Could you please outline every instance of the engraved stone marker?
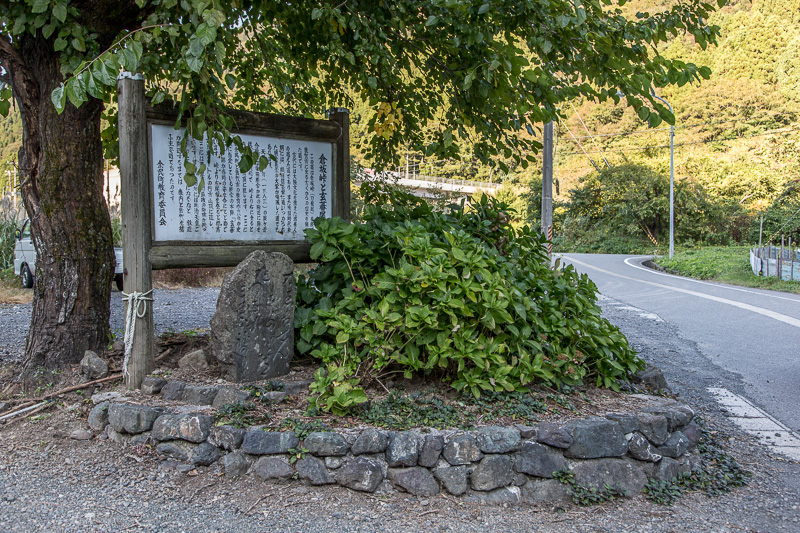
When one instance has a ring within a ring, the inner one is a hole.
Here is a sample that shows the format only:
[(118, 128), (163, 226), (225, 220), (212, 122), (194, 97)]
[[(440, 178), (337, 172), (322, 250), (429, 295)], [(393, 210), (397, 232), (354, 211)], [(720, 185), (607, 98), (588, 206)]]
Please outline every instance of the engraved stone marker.
[(252, 253), (230, 273), (226, 275), (221, 288), (216, 311), (211, 321), (211, 345), (214, 353), (229, 380), (240, 381), (255, 381), (288, 374), (294, 347), (294, 315), (296, 290), (293, 261), (283, 253), (270, 253), (259, 250)]

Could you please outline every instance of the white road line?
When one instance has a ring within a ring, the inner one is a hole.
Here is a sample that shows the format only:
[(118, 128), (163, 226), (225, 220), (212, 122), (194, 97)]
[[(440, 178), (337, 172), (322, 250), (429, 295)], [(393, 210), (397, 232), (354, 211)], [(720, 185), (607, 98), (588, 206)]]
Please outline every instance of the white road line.
[(775, 295), (731, 286), (718, 283), (712, 283), (682, 276), (676, 276), (676, 275), (658, 271), (653, 269), (630, 263), (629, 261), (639, 259), (649, 259), (654, 256), (636, 256), (625, 259), (624, 263), (630, 267), (645, 271), (651, 274), (674, 278), (703, 285), (729, 290), (747, 293), (770, 298), (784, 300), (800, 304), (800, 297), (796, 298)]
[(744, 303), (699, 292), (635, 278), (609, 271), (589, 264), (573, 258), (569, 258), (565, 257), (566, 260), (604, 273), (613, 276), (681, 293), (690, 295), (728, 305), (759, 314), (766, 317), (779, 321), (794, 327), (800, 328), (800, 319), (759, 307)]
[(754, 405), (744, 398), (724, 388), (709, 387), (708, 390), (725, 409), (729, 419), (746, 432), (757, 437), (761, 443), (777, 452), (785, 455), (796, 461), (800, 461), (800, 437), (796, 433), (767, 413)]

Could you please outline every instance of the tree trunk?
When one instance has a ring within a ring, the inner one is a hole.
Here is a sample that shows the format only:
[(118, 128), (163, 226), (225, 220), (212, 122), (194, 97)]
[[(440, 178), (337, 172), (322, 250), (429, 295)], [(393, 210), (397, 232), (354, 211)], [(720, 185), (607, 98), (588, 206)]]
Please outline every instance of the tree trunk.
[(77, 109), (69, 102), (62, 114), (58, 115), (49, 95), (63, 80), (57, 55), (52, 53), (52, 42), (25, 34), (17, 43), (15, 60), (10, 69), (14, 94), (20, 108), (23, 124), (23, 144), (19, 154), (22, 197), (29, 217), (37, 256), (31, 324), (26, 344), (24, 363), (28, 375), (40, 367), (52, 370), (79, 362), (87, 349), (102, 350), (109, 340), (109, 303), (114, 266), (113, 240), (108, 210), (102, 193), (103, 179), (103, 157), (99, 122), (104, 103), (94, 98)]

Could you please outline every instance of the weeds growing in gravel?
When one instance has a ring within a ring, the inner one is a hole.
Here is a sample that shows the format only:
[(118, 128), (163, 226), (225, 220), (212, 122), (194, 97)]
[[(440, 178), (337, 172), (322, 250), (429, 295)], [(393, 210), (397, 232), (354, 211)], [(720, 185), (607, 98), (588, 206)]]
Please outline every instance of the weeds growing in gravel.
[[(715, 439), (713, 434), (703, 428), (702, 436), (697, 448), (701, 461), (701, 467), (689, 473), (683, 473), (669, 481), (650, 480), (644, 489), (645, 497), (656, 504), (671, 505), (685, 492), (701, 492), (709, 496), (718, 496), (729, 492), (732, 488), (746, 485), (752, 473), (743, 469), (734, 458), (727, 454)], [(702, 425), (702, 419), (696, 416), (695, 421)]]
[(245, 428), (254, 425), (269, 423), (269, 416), (263, 413), (254, 413), (255, 405), (250, 402), (237, 402), (230, 404), (225, 404), (218, 409), (214, 415), (215, 425), (217, 426), (230, 425), (239, 428)]
[(613, 487), (607, 484), (601, 489), (586, 487), (577, 483), (572, 472), (566, 471), (558, 471), (553, 473), (553, 477), (561, 483), (568, 485), (572, 498), (573, 503), (580, 506), (588, 506), (600, 504), (609, 501), (626, 496), (626, 492), (617, 487)]

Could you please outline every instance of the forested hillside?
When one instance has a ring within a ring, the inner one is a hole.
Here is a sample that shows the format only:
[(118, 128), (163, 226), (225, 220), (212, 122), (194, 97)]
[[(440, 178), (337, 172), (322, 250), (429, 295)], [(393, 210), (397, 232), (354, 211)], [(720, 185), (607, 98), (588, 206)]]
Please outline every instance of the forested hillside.
[[(765, 239), (786, 222), (800, 206), (800, 11), (800, 0), (735, 0), (711, 18), (722, 29), (719, 44), (704, 51), (686, 39), (675, 39), (661, 52), (668, 56), (712, 68), (712, 78), (700, 85), (669, 86), (657, 92), (675, 108), (676, 240), (680, 243), (724, 244), (735, 241), (751, 243), (758, 239), (759, 215), (765, 214)], [(619, 105), (599, 105), (589, 102), (573, 102), (558, 129), (555, 176), (560, 185), (560, 205), (556, 215), (560, 228), (558, 243), (562, 248), (616, 251), (653, 250), (650, 235), (663, 247), (668, 230), (669, 128), (667, 124), (649, 131), (632, 110)], [(636, 12), (661, 9), (675, 1), (633, 0), (622, 7), (627, 16), (635, 16)], [(799, 216), (782, 229), (787, 234), (800, 225)]]

